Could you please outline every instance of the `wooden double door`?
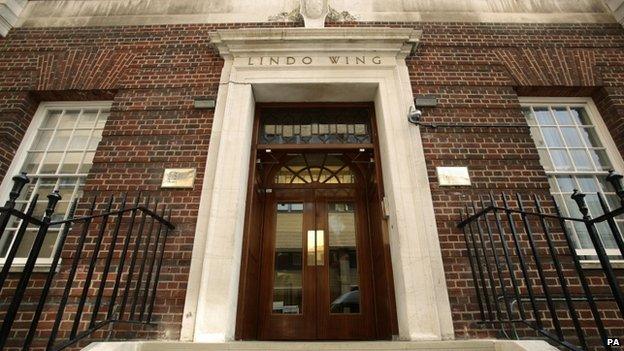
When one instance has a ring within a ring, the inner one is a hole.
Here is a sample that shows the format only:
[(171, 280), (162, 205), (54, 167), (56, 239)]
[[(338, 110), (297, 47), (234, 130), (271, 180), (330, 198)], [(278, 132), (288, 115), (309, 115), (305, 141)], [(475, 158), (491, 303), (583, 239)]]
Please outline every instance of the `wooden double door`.
[(375, 338), (373, 294), (370, 242), (368, 236), (366, 202), (363, 195), (354, 188), (327, 188), (314, 189), (273, 189), (266, 197), (262, 250), (258, 329), (260, 340), (362, 340)]

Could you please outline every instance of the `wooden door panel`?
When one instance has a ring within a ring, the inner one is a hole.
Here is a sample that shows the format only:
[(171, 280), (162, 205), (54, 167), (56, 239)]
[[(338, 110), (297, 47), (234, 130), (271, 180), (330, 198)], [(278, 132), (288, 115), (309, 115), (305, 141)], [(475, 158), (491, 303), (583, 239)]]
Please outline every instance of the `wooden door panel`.
[[(372, 274), (367, 224), (366, 204), (362, 197), (354, 192), (301, 190), (291, 190), (277, 191), (267, 197), (261, 283), (261, 315), (259, 327), (261, 339), (278, 340), (361, 340), (375, 338)], [(298, 252), (298, 261), (301, 266), (301, 283), (296, 278), (296, 270), (290, 272), (287, 266), (292, 252)], [(309, 246), (315, 247), (315, 241), (308, 242), (308, 230), (317, 235), (316, 244), (322, 239), (322, 247), (316, 247), (315, 258), (309, 261), (306, 255)], [(299, 282), (302, 287), (302, 299), (290, 297), (281, 292), (293, 293)], [(286, 284), (284, 278), (290, 278), (291, 285)]]
[(310, 199), (309, 191), (272, 192), (268, 197), (265, 214), (265, 233), (263, 243), (263, 250), (260, 297), (261, 318), (259, 320), (259, 335), (261, 339), (275, 340), (316, 339), (316, 332), (314, 302), (317, 288), (314, 282), (314, 267), (307, 266), (305, 262), (306, 243), (305, 236), (307, 229), (314, 226), (314, 204)]

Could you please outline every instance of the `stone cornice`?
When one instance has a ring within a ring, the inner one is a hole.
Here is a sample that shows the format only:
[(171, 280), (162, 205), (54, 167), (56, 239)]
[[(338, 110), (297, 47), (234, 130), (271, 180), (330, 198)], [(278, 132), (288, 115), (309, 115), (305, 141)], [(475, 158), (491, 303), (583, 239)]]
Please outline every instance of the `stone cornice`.
[(375, 27), (373, 28), (274, 28), (232, 29), (218, 30), (210, 34), (210, 41), (217, 49), (222, 57), (230, 59), (258, 55), (270, 56), (297, 53), (310, 53), (321, 54), (347, 52), (355, 53), (360, 52), (374, 52), (388, 56), (403, 58), (413, 52), (421, 37), (422, 31), (408, 28), (393, 28)]
[(24, 8), (26, 4), (26, 0), (0, 0), (0, 35), (6, 36), (9, 30), (14, 27), (18, 19), (20, 14)]

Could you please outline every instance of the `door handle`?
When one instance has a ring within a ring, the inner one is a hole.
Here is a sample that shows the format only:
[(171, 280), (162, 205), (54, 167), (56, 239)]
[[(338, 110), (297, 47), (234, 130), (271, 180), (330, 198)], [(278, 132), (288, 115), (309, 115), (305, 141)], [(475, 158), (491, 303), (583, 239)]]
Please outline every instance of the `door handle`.
[(324, 230), (307, 230), (307, 246), (306, 261), (308, 266), (324, 266)]
[(310, 266), (314, 266), (315, 264), (315, 252), (316, 246), (315, 239), (316, 241), (315, 234), (315, 230), (308, 230), (307, 233), (307, 256), (306, 254), (307, 260), (307, 265)]
[(319, 266), (323, 266), (324, 264), (324, 231), (322, 230), (316, 230), (316, 265)]

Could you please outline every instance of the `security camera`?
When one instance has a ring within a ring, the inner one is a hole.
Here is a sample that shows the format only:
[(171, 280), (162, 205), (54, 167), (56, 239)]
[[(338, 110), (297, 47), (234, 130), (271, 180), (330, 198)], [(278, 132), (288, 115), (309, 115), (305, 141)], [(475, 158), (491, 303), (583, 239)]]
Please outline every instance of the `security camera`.
[(422, 116), (422, 111), (412, 106), (409, 111), (408, 114), (408, 121), (413, 124), (419, 124)]

